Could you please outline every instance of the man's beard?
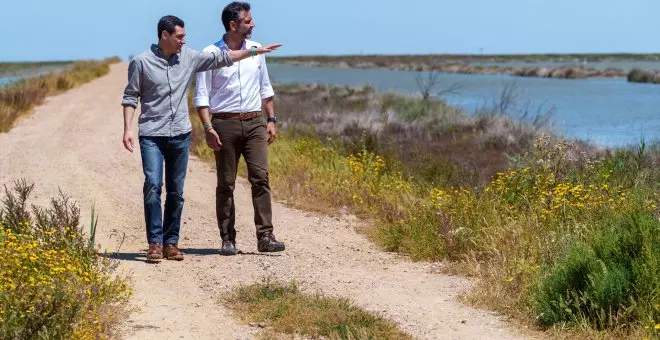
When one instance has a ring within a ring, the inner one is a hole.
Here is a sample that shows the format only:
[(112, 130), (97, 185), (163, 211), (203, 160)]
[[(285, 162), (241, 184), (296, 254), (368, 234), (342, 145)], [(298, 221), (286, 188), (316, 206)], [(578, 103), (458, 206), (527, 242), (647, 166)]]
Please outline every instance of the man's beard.
[(243, 39), (247, 39), (251, 38), (252, 33), (251, 31), (247, 31), (241, 34), (241, 35)]

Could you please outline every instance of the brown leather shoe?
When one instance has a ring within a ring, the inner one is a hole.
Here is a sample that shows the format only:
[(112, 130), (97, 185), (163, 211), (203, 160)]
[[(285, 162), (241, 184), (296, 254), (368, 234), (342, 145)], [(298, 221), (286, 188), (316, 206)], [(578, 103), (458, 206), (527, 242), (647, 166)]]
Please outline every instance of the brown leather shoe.
[(147, 252), (147, 260), (151, 261), (163, 259), (163, 249), (162, 244), (158, 243), (149, 243), (149, 248)]
[(168, 260), (173, 260), (180, 261), (184, 259), (184, 253), (178, 248), (176, 244), (166, 244), (163, 251), (164, 257)]

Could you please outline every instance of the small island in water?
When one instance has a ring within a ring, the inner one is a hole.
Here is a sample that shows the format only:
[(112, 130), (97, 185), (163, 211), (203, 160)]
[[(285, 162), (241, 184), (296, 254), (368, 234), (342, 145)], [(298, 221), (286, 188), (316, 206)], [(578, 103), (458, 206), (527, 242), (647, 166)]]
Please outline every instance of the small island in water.
[(578, 79), (599, 77), (618, 78), (626, 78), (631, 82), (660, 84), (660, 54), (543, 54), (509, 55), (461, 55), (439, 54), (437, 55), (357, 55), (273, 57), (269, 60), (280, 63), (311, 67), (315, 66), (353, 68), (385, 68), (394, 70), (417, 71), (434, 71), (448, 73), (473, 74), (506, 74), (514, 76), (571, 79)]

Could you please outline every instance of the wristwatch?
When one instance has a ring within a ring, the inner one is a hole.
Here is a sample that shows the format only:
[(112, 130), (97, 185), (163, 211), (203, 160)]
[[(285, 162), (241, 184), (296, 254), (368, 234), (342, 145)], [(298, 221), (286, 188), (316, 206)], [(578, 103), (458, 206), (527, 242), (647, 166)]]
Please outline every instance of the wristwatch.
[(267, 119), (267, 122), (270, 122), (277, 123), (278, 120), (276, 116), (272, 117), (268, 117)]

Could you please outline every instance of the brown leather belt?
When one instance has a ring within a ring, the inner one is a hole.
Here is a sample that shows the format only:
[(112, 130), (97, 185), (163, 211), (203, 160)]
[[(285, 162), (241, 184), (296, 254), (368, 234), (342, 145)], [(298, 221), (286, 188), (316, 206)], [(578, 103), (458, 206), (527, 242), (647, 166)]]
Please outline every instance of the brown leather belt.
[(254, 112), (235, 113), (223, 112), (213, 113), (212, 115), (220, 118), (233, 119), (245, 120), (257, 117), (262, 115), (262, 111), (252, 111)]

